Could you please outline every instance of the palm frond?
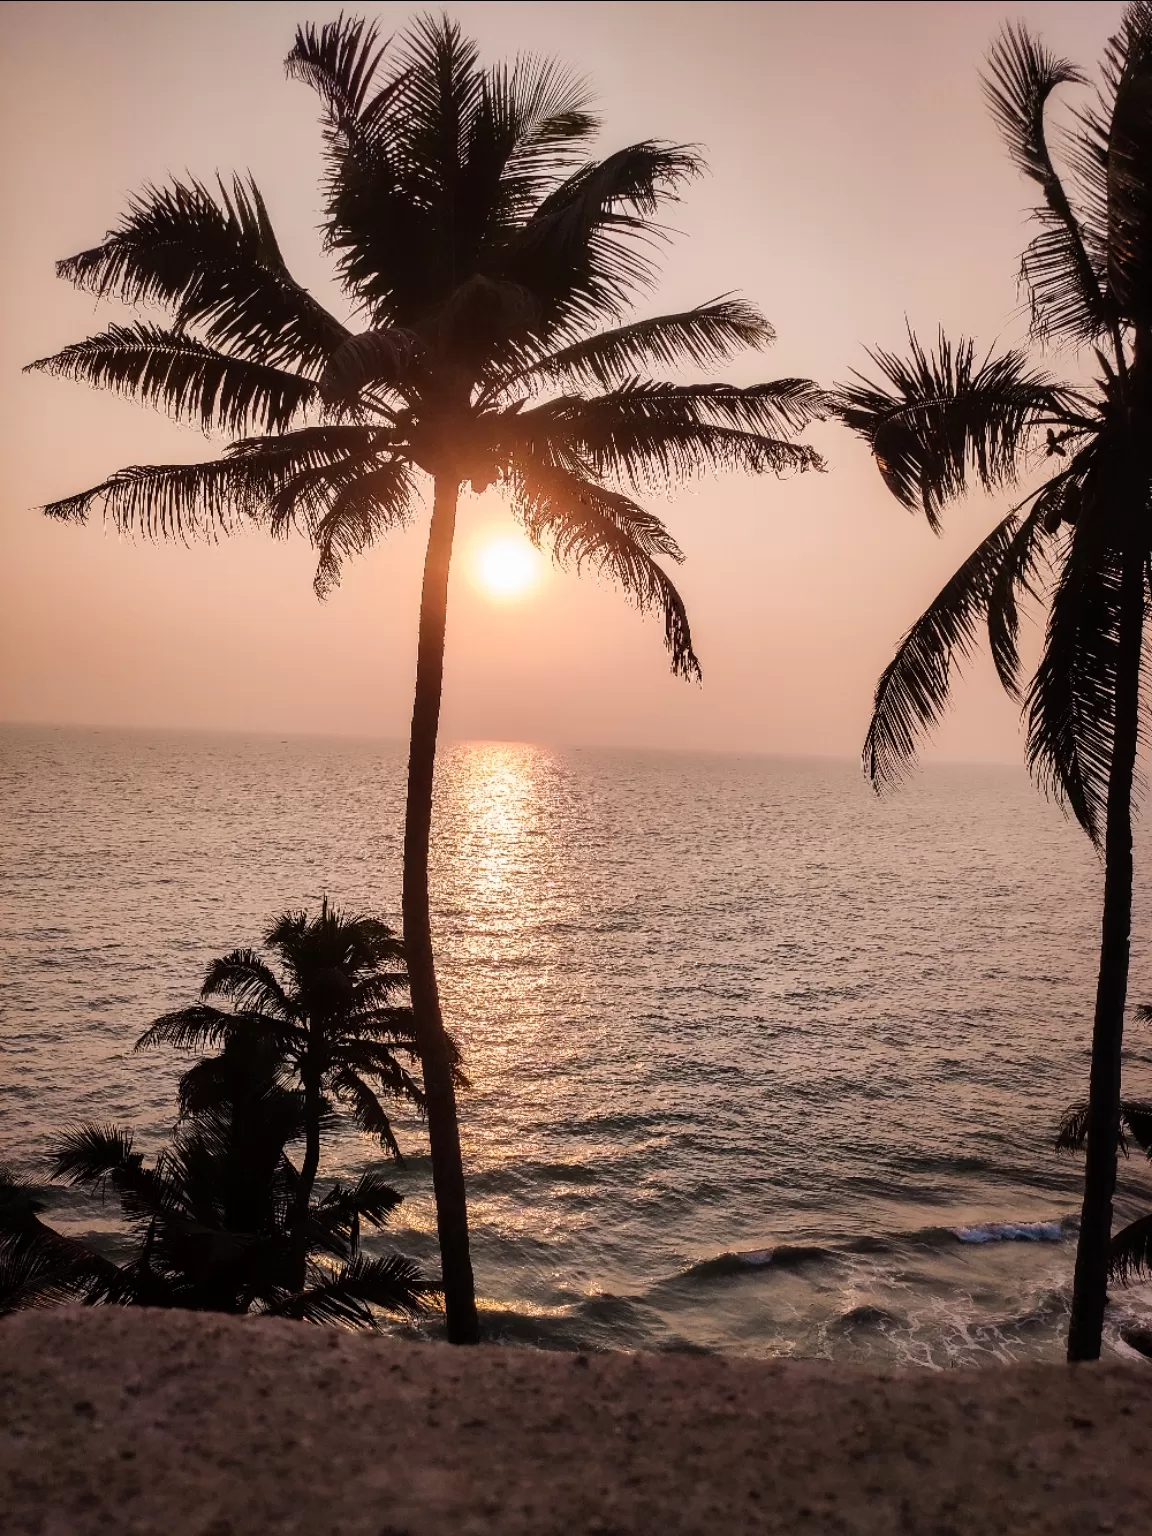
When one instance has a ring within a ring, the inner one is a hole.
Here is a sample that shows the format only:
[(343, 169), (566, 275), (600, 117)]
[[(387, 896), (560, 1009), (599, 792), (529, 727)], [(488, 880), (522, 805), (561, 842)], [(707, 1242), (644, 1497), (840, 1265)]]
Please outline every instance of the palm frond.
[(45, 515), (63, 521), (84, 523), (94, 508), (102, 507), (104, 516), (123, 534), (139, 533), (149, 538), (212, 539), (235, 531), (248, 520), (264, 517), (285, 475), (277, 466), (231, 455), (203, 463), (125, 467), (94, 487), (44, 506)]
[(579, 476), (609, 477), (630, 487), (665, 489), (687, 476), (708, 471), (737, 470), (759, 474), (823, 468), (821, 457), (806, 445), (791, 442), (776, 434), (790, 433), (823, 411), (824, 395), (806, 380), (782, 380), (743, 388), (725, 385), (682, 386), (634, 380), (606, 394), (589, 398), (564, 396), (497, 420), (496, 431), (505, 438), (496, 451), (540, 456)]
[(508, 480), (517, 512), (530, 538), (538, 545), (547, 537), (559, 565), (573, 565), (578, 571), (587, 566), (609, 575), (643, 612), (654, 608), (663, 615), (666, 641), (675, 675), (699, 679), (700, 665), (692, 647), (690, 627), (682, 598), (654, 555), (681, 558), (679, 549), (660, 520), (628, 498), (546, 463), (523, 461), (514, 466)]
[(1046, 226), (1028, 243), (1021, 258), (1020, 281), (1029, 297), (1033, 335), (1041, 340), (1068, 340), (1076, 344), (1095, 341), (1109, 326), (1109, 304), (1090, 254), (1100, 246), (1085, 229), (1072, 227), (1059, 218), (1039, 211), (1036, 216)]
[(312, 23), (298, 26), (294, 45), (285, 62), (287, 75), (311, 86), (322, 99), (332, 129), (348, 137), (357, 132), (388, 45), (379, 43), (379, 27), (362, 19), (342, 16), (318, 29)]
[(354, 1212), (360, 1219), (376, 1227), (382, 1226), (390, 1215), (402, 1201), (402, 1195), (380, 1175), (372, 1172), (364, 1174), (352, 1187), (337, 1186), (319, 1203), (323, 1210), (336, 1209), (349, 1213)]
[(57, 274), (99, 297), (116, 297), (131, 305), (156, 304), (171, 312), (179, 328), (199, 324), (208, 343), (268, 365), (289, 363), (308, 371), (316, 370), (347, 337), (346, 329), (292, 279), (281, 254), (264, 202), (254, 183), (235, 179), (229, 189), (221, 181), (217, 196), (198, 180), (174, 181), (167, 187), (151, 187), (132, 201), (127, 214), (101, 245), (57, 264)]
[(95, 487), (45, 506), (45, 514), (61, 520), (84, 522), (93, 508), (103, 505), (104, 515), (123, 533), (139, 532), (148, 537), (194, 538), (232, 532), (247, 521), (272, 518), (273, 531), (282, 531), (287, 524), (284, 517), (276, 518), (277, 497), (284, 488), (312, 471), (359, 456), (364, 460), (392, 446), (393, 434), (381, 428), (344, 424), (306, 427), (291, 432), (241, 439), (229, 445), (222, 458), (204, 463), (127, 467)]
[(582, 159), (586, 142), (601, 126), (597, 114), (592, 111), (593, 95), (587, 81), (550, 58), (521, 53), (510, 67), (499, 65), (485, 70), (481, 106), (472, 127), (466, 163), (474, 175), (481, 170), (488, 186), (498, 182), (498, 195), (491, 200), (500, 217), (495, 221), (499, 233), (520, 223), (548, 191)]
[(1087, 84), (1087, 78), (1072, 62), (1055, 57), (1020, 24), (1008, 23), (989, 54), (987, 74), (983, 81), (986, 99), (1015, 164), (1026, 175), (1045, 188), (1054, 173), (1043, 119), (1049, 95), (1061, 84)]
[[(450, 19), (419, 18), (402, 37), (392, 65), (374, 96), (354, 111), (343, 100), (329, 99), (329, 169), (325, 244), (337, 253), (342, 277), (368, 307), (377, 326), (410, 325), (456, 286), (459, 273), (474, 270), (475, 250), (469, 251), (467, 210), (463, 203), (471, 186), (464, 170), (470, 131), (483, 98), (483, 74), (477, 66), (477, 48)], [(351, 24), (341, 21), (322, 29), (317, 42), (331, 52), (340, 46), (352, 58)], [(328, 73), (338, 92), (346, 92), (345, 77), (335, 67)], [(325, 90), (324, 82), (315, 74), (312, 83)], [(289, 70), (300, 72), (290, 57)], [(349, 36), (337, 37), (342, 25)]]
[[(408, 987), (407, 971), (381, 969), (365, 976), (355, 984), (354, 1007), (357, 1014), (362, 1014), (371, 1025), (373, 1015), (378, 1015), (382, 1026), (403, 1033), (411, 1027), (411, 1010), (395, 1003), (396, 995)], [(403, 951), (397, 954), (381, 955), (376, 963), (403, 962)], [(399, 945), (400, 940), (392, 940)]]
[(501, 383), (502, 390), (513, 388), (521, 380), (546, 382), (556, 380), (588, 381), (605, 388), (626, 383), (643, 370), (688, 365), (703, 368), (727, 361), (742, 350), (763, 348), (776, 338), (772, 327), (755, 306), (730, 294), (681, 313), (659, 316), (600, 332), (539, 358)]
[(1052, 92), (1063, 84), (1086, 84), (1086, 78), (1071, 62), (1055, 57), (1023, 27), (1009, 23), (990, 53), (984, 87), (991, 112), (1019, 169), (1042, 188), (1045, 202), (1035, 215), (1045, 228), (1027, 248), (1020, 271), (1031, 297), (1036, 330), (1081, 341), (1094, 339), (1108, 326), (1108, 315), (1099, 273), (1093, 263), (1083, 229), (1052, 160), (1045, 125), (1045, 110)]
[(235, 1132), (238, 1114), (247, 1120), (246, 1130), (259, 1138), (271, 1126), (271, 1141), (279, 1147), (298, 1137), (302, 1110), (302, 1090), (291, 1088), (292, 1064), (286, 1057), (284, 1038), (264, 1032), (266, 1021), (260, 1020), (254, 1029), (240, 1028), (227, 1034), (219, 1054), (200, 1059), (181, 1074), (178, 1086), (179, 1113), (182, 1119), (195, 1118), (203, 1123), (222, 1111), (228, 1111)]
[[(1133, 1142), (1152, 1160), (1152, 1101), (1122, 1099), (1119, 1106), (1120, 1122), (1119, 1149), (1127, 1156), (1129, 1139)], [(1087, 1141), (1089, 1106), (1087, 1100), (1070, 1105), (1064, 1112), (1059, 1124), (1055, 1141), (1056, 1151), (1083, 1151)]]
[(1122, 1285), (1136, 1283), (1152, 1275), (1152, 1214), (1139, 1219), (1120, 1230), (1111, 1238), (1109, 1261), (1109, 1276)]
[(383, 1226), (390, 1215), (402, 1201), (402, 1196), (378, 1174), (369, 1173), (362, 1176), (353, 1187), (337, 1185), (312, 1207), (309, 1214), (310, 1241), (338, 1258), (346, 1260), (356, 1256), (360, 1239), (361, 1222), (365, 1222), (377, 1229)]
[(382, 965), (394, 965), (403, 959), (403, 944), (393, 929), (380, 919), (365, 913), (349, 913), (333, 905), (324, 897), (320, 913), (312, 918), (305, 910), (289, 910), (279, 915), (267, 930), (264, 940), (266, 946), (276, 951), (298, 981), (312, 968), (337, 966), (350, 978), (373, 972)]
[[(365, 1038), (348, 1040), (342, 1044), (340, 1052), (341, 1061), (363, 1078), (373, 1080), (378, 1091), (408, 1102), (423, 1112), (425, 1105), (425, 1096), (419, 1081), (396, 1060), (393, 1046), (377, 1039)], [(415, 1055), (417, 1051), (415, 1039), (411, 1038), (404, 1044)]]
[(267, 1304), (263, 1309), (266, 1315), (296, 1319), (316, 1324), (326, 1324), (373, 1330), (377, 1325), (371, 1308), (376, 1307), (392, 1314), (416, 1318), (428, 1314), (437, 1293), (410, 1261), (399, 1256), (372, 1258), (360, 1257), (327, 1278), (317, 1280), (302, 1292), (288, 1295)]
[(1035, 496), (1031, 509), (1019, 521), (992, 577), (988, 597), (988, 631), (992, 658), (1002, 685), (1011, 698), (1020, 698), (1019, 596), (1039, 597), (1031, 579), (1068, 504), (1068, 482), (1065, 476), (1056, 476)]
[[(371, 466), (357, 464), (342, 475), (329, 475), (323, 489), (330, 497), (321, 515), (313, 522), (311, 537), (319, 557), (314, 585), (318, 596), (323, 598), (338, 584), (345, 561), (369, 549), (385, 532), (410, 522), (418, 505), (413, 477), (406, 461), (399, 458), (383, 461), (374, 459)], [(280, 495), (277, 510), (286, 507), (296, 488), (290, 486)], [(307, 490), (314, 497), (318, 487), (314, 482)], [(299, 501), (291, 508), (295, 516)]]
[(344, 1269), (341, 1279), (344, 1285), (362, 1301), (389, 1312), (419, 1318), (433, 1311), (440, 1292), (436, 1285), (423, 1277), (417, 1265), (400, 1255), (390, 1255), (374, 1258), (361, 1255)]
[(1152, 1100), (1121, 1100), (1121, 1118), (1124, 1129), (1133, 1142), (1152, 1160)]
[(1145, 3), (1127, 6), (1120, 34), (1112, 41), (1118, 76), (1110, 125), (1106, 178), (1108, 206), (1107, 259), (1108, 289), (1121, 317), (1143, 327), (1152, 319), (1152, 7)]
[(218, 1109), (229, 1101), (231, 1090), (230, 1074), (227, 1069), (224, 1053), (199, 1060), (181, 1074), (178, 1086), (178, 1106), (181, 1119), (204, 1114)]
[(52, 1233), (48, 1240), (31, 1242), (0, 1234), (0, 1317), (31, 1308), (60, 1305), (84, 1297), (91, 1283), (91, 1271), (74, 1250), (74, 1245), (66, 1245)]
[(136, 1173), (143, 1168), (143, 1154), (135, 1152), (132, 1132), (110, 1123), (105, 1126), (87, 1125), (66, 1133), (60, 1140), (53, 1161), (53, 1176), (84, 1185), (102, 1185), (113, 1173)]
[(276, 974), (254, 949), (240, 948), (209, 963), (200, 992), (201, 998), (224, 997), (245, 1012), (255, 1012), (283, 1021), (291, 1021), (294, 1013), (293, 1006)]
[(159, 1016), (140, 1036), (134, 1047), (135, 1051), (154, 1049), (162, 1045), (181, 1050), (202, 1050), (226, 1045), (234, 1036), (251, 1035), (266, 1039), (279, 1034), (283, 1027), (268, 1014), (226, 1011), (206, 1004), (197, 1004)]
[[(589, 398), (573, 397), (552, 404), (562, 405), (565, 418), (593, 427), (600, 422), (713, 425), (751, 434), (781, 436), (797, 431), (825, 414), (828, 397), (808, 379), (784, 379), (743, 386), (720, 383), (680, 384), (632, 378), (607, 393)], [(534, 412), (522, 412), (523, 418), (532, 419)]]
[(103, 1198), (109, 1183), (116, 1192), (125, 1215), (132, 1221), (145, 1222), (179, 1207), (181, 1196), (179, 1185), (170, 1177), (162, 1154), (155, 1168), (148, 1169), (141, 1154), (134, 1150), (132, 1133), (118, 1126), (89, 1124), (65, 1133), (56, 1143), (52, 1165), (53, 1176)]
[(354, 406), (367, 390), (381, 388), (386, 391), (400, 388), (411, 379), (419, 364), (421, 341), (415, 332), (394, 327), (387, 329), (374, 329), (352, 336), (333, 352), (320, 379), (320, 393), (328, 405)]
[(328, 1084), (335, 1097), (349, 1109), (354, 1122), (361, 1131), (376, 1138), (384, 1150), (397, 1160), (402, 1161), (402, 1154), (389, 1118), (378, 1097), (358, 1073), (349, 1066), (343, 1066), (328, 1075)]
[(0, 1315), (30, 1307), (62, 1304), (72, 1300), (87, 1299), (93, 1287), (110, 1273), (119, 1274), (116, 1266), (75, 1239), (66, 1238), (38, 1218), (44, 1206), (35, 1189), (0, 1167)]
[(1096, 438), (1078, 457), (1080, 510), (1068, 540), (1050, 606), (1043, 654), (1027, 694), (1027, 752), (1029, 765), (1041, 786), (1065, 804), (1094, 842), (1099, 841), (1104, 823), (1113, 746), (1120, 647), (1123, 523), (1128, 501), (1124, 472), (1106, 438)]
[(1019, 512), (1013, 511), (993, 530), (949, 580), (925, 612), (908, 631), (877, 685), (873, 713), (863, 752), (865, 771), (877, 788), (898, 782), (914, 762), (919, 738), (940, 719), (947, 702), (955, 659), (968, 657), (974, 649), (981, 621), (987, 616), (996, 580), (1011, 549), (1020, 523)]
[(541, 202), (519, 230), (509, 235), (501, 265), (506, 276), (533, 294), (542, 309), (538, 333), (551, 346), (576, 341), (607, 317), (622, 318), (629, 303), (653, 283), (654, 251), (664, 235), (654, 218), (663, 205), (675, 201), (686, 182), (702, 173), (702, 160), (692, 147), (645, 140), (578, 169)]
[(939, 526), (939, 510), (946, 501), (964, 493), (970, 469), (985, 489), (994, 490), (1016, 478), (1031, 432), (1046, 416), (1063, 408), (1066, 397), (1041, 374), (1030, 369), (1022, 352), (1011, 351), (976, 362), (974, 342), (963, 338), (955, 346), (940, 332), (934, 351), (928, 352), (910, 329), (908, 358), (880, 350), (868, 354), (883, 376), (880, 384), (856, 374), (857, 382), (837, 389), (833, 406), (845, 423), (867, 441), (887, 488), (907, 509), (921, 508), (933, 529)]
[(158, 408), (175, 418), (191, 421), (205, 431), (220, 429), (230, 433), (253, 430), (282, 431), (316, 396), (316, 385), (306, 378), (269, 365), (228, 355), (180, 330), (171, 330), (142, 322), (111, 326), (105, 331), (27, 365), (24, 371), (37, 371), (112, 390)]

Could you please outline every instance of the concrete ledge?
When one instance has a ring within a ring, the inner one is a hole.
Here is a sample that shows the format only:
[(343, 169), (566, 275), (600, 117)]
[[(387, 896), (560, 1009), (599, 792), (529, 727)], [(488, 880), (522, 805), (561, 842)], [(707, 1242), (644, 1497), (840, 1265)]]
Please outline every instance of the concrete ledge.
[(269, 1532), (315, 1536), (644, 1536), (763, 1533), (1010, 1533), (1138, 1532), (1152, 1529), (1152, 1366), (1008, 1367), (975, 1373), (878, 1373), (801, 1363), (759, 1363), (680, 1355), (578, 1356), (499, 1348), (460, 1351), (280, 1323), (161, 1312), (71, 1309), (25, 1314), (0, 1322), (0, 1528), (9, 1536), (249, 1536)]

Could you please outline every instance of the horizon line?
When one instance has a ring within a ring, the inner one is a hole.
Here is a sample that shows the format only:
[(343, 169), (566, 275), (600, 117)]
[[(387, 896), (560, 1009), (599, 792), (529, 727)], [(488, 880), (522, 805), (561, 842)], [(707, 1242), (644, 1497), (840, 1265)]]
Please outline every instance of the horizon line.
[[(406, 748), (407, 736), (367, 731), (212, 725), (149, 725), (102, 722), (0, 719), (0, 730), (75, 732), (96, 734), (163, 735), (316, 741), (379, 743)], [(601, 740), (457, 735), (446, 733), (441, 736), (441, 746), (485, 745), (526, 746), (555, 750), (619, 751), (683, 756), (746, 757), (859, 765), (860, 753), (734, 746), (709, 747)], [(979, 767), (998, 768), (1027, 767), (1022, 761), (1004, 757), (946, 757), (916, 761), (911, 774), (936, 767)]]

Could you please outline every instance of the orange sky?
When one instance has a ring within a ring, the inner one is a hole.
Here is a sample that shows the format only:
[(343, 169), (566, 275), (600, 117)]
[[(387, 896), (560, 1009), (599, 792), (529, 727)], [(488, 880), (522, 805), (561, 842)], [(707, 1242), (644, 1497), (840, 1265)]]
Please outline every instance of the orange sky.
[[(84, 529), (48, 524), (34, 509), (128, 463), (212, 456), (210, 442), (141, 408), (74, 384), (19, 373), (20, 366), (117, 317), (53, 278), (53, 261), (97, 242), (136, 187), (172, 172), (251, 170), (264, 193), (293, 273), (344, 315), (317, 242), (319, 145), (314, 97), (281, 69), (298, 20), (334, 17), (338, 4), (7, 4), (0, 11), (4, 239), (1, 259), (0, 720), (404, 735), (409, 715), (422, 537), (402, 532), (361, 561), (323, 606), (311, 595), (311, 552), (255, 535), (190, 549), (123, 542), (96, 523)], [(712, 170), (680, 207), (656, 307), (672, 309), (737, 288), (763, 306), (780, 337), (773, 351), (730, 372), (742, 382), (796, 373), (831, 382), (862, 362), (861, 344), (899, 345), (904, 326), (966, 328), (986, 343), (1023, 333), (1015, 276), (1029, 195), (987, 122), (976, 74), (984, 51), (1005, 18), (1024, 19), (1055, 49), (1091, 67), (1122, 12), (1120, 4), (476, 4), (449, 6), (492, 60), (522, 48), (555, 53), (594, 78), (605, 120), (605, 147), (648, 136), (702, 143)], [(670, 679), (656, 620), (641, 620), (609, 586), (552, 573), (519, 602), (491, 602), (471, 577), (475, 543), (511, 525), (495, 496), (466, 506), (449, 622), (445, 731), (450, 736), (831, 754), (858, 751), (876, 677), (901, 632), (996, 517), (987, 501), (958, 506), (941, 541), (886, 497), (860, 446), (828, 426), (814, 434), (830, 473), (783, 481), (724, 478), (696, 482), (661, 508), (689, 556), (680, 576), (705, 673), (701, 689)], [(932, 753), (949, 757), (1016, 758), (1016, 715), (982, 664), (965, 684)], [(408, 6), (368, 6), (387, 32), (405, 25)]]

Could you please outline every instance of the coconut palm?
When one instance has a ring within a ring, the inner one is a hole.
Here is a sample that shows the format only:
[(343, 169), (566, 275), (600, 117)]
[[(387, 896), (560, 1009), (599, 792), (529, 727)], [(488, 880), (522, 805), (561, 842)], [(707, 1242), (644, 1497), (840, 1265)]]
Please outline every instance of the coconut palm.
[[(139, 1037), (137, 1051), (165, 1045), (200, 1050), (239, 1041), (268, 1050), (279, 1071), (302, 1091), (301, 1122), (306, 1147), (295, 1190), (299, 1266), (303, 1270), (311, 1198), (320, 1162), (322, 1125), (328, 1097), (347, 1110), (360, 1130), (377, 1137), (384, 1151), (399, 1159), (400, 1149), (381, 1097), (391, 1097), (424, 1108), (424, 1092), (401, 1058), (417, 1056), (412, 1013), (397, 1001), (407, 987), (402, 944), (383, 922), (368, 916), (350, 916), (329, 905), (325, 897), (318, 917), (301, 911), (282, 914), (269, 928), (263, 944), (280, 961), (281, 976), (253, 949), (238, 949), (208, 965), (198, 1004), (162, 1015)], [(220, 1095), (232, 1095), (231, 1059), (227, 1051), (192, 1068), (181, 1080), (181, 1113), (211, 1111)], [(230, 1003), (228, 1008), (217, 1007), (216, 998)]]
[(164, 1306), (236, 1313), (259, 1313), (359, 1327), (374, 1327), (373, 1307), (412, 1317), (428, 1310), (433, 1292), (409, 1260), (397, 1255), (370, 1258), (361, 1251), (362, 1224), (380, 1227), (402, 1198), (376, 1173), (365, 1174), (354, 1186), (335, 1185), (307, 1207), (301, 1268), (298, 1215), (301, 1176), (284, 1149), (304, 1131), (304, 1092), (287, 1085), (278, 1054), (265, 1038), (237, 1035), (227, 1040), (221, 1054), (184, 1074), (180, 1096), (188, 1111), (152, 1165), (135, 1148), (131, 1133), (114, 1125), (89, 1125), (68, 1133), (57, 1144), (52, 1175), (101, 1198), (110, 1186), (136, 1242), (134, 1256), (122, 1264), (56, 1232), (39, 1218), (42, 1202), (11, 1174), (0, 1178), (0, 1312), (79, 1299), (88, 1304)]
[(985, 622), (998, 675), (1011, 694), (1020, 690), (1019, 601), (1034, 596), (1048, 603), (1044, 651), (1024, 695), (1028, 762), (1039, 782), (1063, 802), (1105, 857), (1103, 932), (1092, 1044), (1085, 1185), (1068, 1346), (1071, 1359), (1097, 1358), (1101, 1342), (1119, 1128), (1120, 1072), (1131, 919), (1133, 782), (1140, 720), (1140, 679), (1152, 518), (1152, 9), (1130, 6), (1105, 55), (1104, 83), (1095, 104), (1081, 111), (1063, 144), (1064, 171), (1058, 171), (1050, 149), (1044, 110), (1055, 89), (1085, 79), (1072, 64), (1054, 57), (1022, 28), (1008, 28), (991, 52), (985, 90), (1015, 164), (1041, 188), (1040, 230), (1024, 252), (1022, 270), (1037, 338), (1080, 348), (1096, 374), (1090, 386), (1061, 387), (1033, 368), (1019, 349), (978, 358), (970, 341), (924, 348), (913, 335), (908, 356), (872, 353), (880, 381), (859, 379), (839, 392), (840, 414), (869, 443), (889, 490), (936, 527), (943, 504), (975, 482), (991, 492), (1038, 468), (1041, 484), (999, 522), (910, 629), (880, 680), (865, 748), (865, 767), (878, 787), (898, 779), (914, 758), (918, 737), (940, 719), (955, 663), (971, 654)]
[(118, 324), (31, 366), (122, 392), (233, 438), (222, 457), (202, 464), (130, 467), (45, 509), (53, 517), (80, 522), (98, 505), (119, 528), (180, 537), (214, 533), (254, 516), (280, 534), (301, 525), (319, 550), (318, 592), (336, 582), (342, 562), (416, 514), (419, 481), (430, 482), (432, 504), (421, 600), (404, 844), (403, 931), (424, 1076), (450, 1338), (462, 1343), (478, 1337), (450, 1041), (443, 1027), (429, 917), (428, 860), (450, 562), (460, 489), (500, 488), (530, 537), (563, 564), (607, 574), (641, 608), (659, 613), (675, 674), (699, 676), (685, 606), (665, 567), (682, 556), (665, 524), (636, 498), (703, 469), (775, 473), (818, 466), (814, 451), (789, 439), (821, 410), (822, 396), (809, 381), (687, 383), (654, 377), (652, 370), (714, 367), (773, 338), (757, 308), (729, 295), (676, 314), (628, 320), (632, 303), (650, 287), (663, 230), (656, 216), (702, 168), (692, 148), (649, 140), (592, 159), (588, 143), (598, 127), (585, 85), (552, 62), (524, 56), (510, 66), (480, 67), (477, 49), (452, 21), (419, 20), (387, 57), (374, 28), (347, 18), (299, 31), (286, 67), (320, 95), (325, 146), (324, 233), (359, 330), (331, 315), (289, 276), (260, 193), (250, 180), (211, 187), (188, 179), (144, 191), (102, 244), (60, 264), (59, 273), (87, 292), (166, 310), (170, 323)]

